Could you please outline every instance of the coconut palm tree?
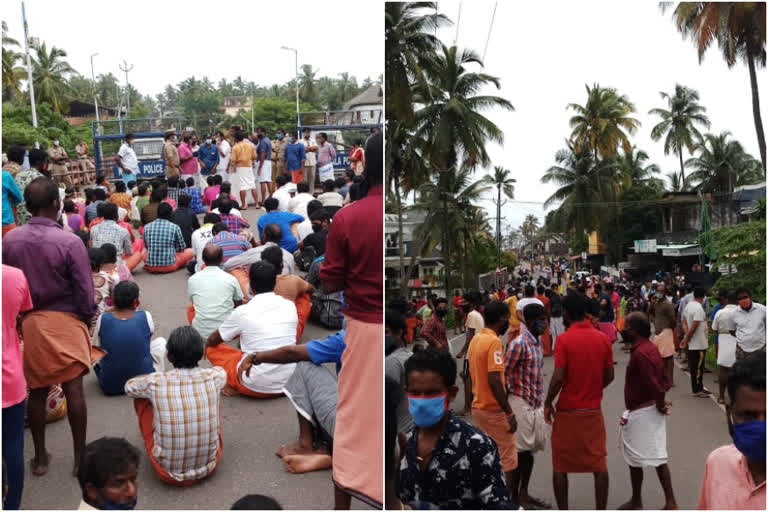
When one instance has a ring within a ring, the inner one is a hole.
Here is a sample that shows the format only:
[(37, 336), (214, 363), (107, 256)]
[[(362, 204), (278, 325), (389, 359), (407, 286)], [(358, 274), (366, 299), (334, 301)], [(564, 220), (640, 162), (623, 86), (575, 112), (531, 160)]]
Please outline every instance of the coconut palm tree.
[(617, 157), (616, 161), (618, 173), (618, 178), (617, 182), (619, 191), (622, 193), (632, 188), (642, 186), (649, 186), (653, 188), (657, 188), (664, 185), (660, 179), (653, 175), (660, 174), (660, 168), (655, 164), (648, 164), (649, 155), (643, 150), (638, 150), (633, 146), (630, 152), (623, 152)]
[(316, 97), (316, 92), (314, 84), (318, 70), (314, 70), (311, 64), (303, 64), (301, 67), (301, 73), (299, 77), (299, 95), (302, 101), (312, 104), (314, 104)]
[(386, 82), (385, 87), (387, 91), (385, 107), (388, 121), (392, 118), (410, 125), (414, 111), (412, 93), (412, 84), (424, 81), (423, 73), (435, 56), (435, 52), (440, 46), (440, 41), (435, 35), (436, 29), (452, 23), (445, 15), (436, 13), (437, 4), (430, 2), (386, 2), (385, 7), (385, 60)]
[(697, 91), (676, 83), (674, 96), (660, 91), (661, 97), (667, 101), (667, 109), (659, 108), (650, 109), (649, 114), (659, 115), (662, 120), (651, 130), (651, 137), (655, 142), (665, 136), (664, 147), (665, 156), (671, 152), (679, 153), (680, 171), (683, 181), (685, 177), (682, 152), (685, 147), (691, 154), (695, 144), (702, 139), (701, 133), (696, 128), (696, 124), (709, 128), (711, 124), (705, 114), (706, 108), (698, 104), (699, 96)]
[[(451, 286), (451, 265), (452, 249), (459, 244), (452, 239), (451, 233), (462, 233), (465, 243), (473, 229), (466, 216), (474, 211), (472, 207), (490, 187), (483, 180), (472, 180), (472, 170), (466, 166), (458, 170), (454, 168), (439, 173), (419, 188), (419, 200), (410, 208), (425, 213), (424, 222), (414, 231), (414, 239), (422, 241), (420, 249), (413, 255), (428, 253), (439, 244), (445, 267), (445, 284), (446, 296), (450, 296)], [(412, 269), (416, 261), (412, 261)]]
[(754, 158), (745, 152), (742, 146), (738, 141), (729, 138), (731, 132), (725, 131), (718, 135), (712, 134), (706, 134), (701, 142), (695, 146), (696, 156), (687, 160), (685, 166), (694, 170), (688, 178), (696, 189), (705, 192), (731, 192), (739, 184), (754, 178)]
[(667, 178), (667, 182), (666, 189), (669, 192), (682, 192), (687, 190), (688, 186), (685, 180), (683, 180), (680, 173), (675, 171), (664, 174)]
[(500, 266), (501, 240), (501, 195), (503, 190), (504, 195), (510, 199), (514, 199), (514, 184), (517, 181), (511, 177), (511, 171), (507, 170), (500, 166), (494, 166), (494, 175), (487, 175), (483, 177), (482, 181), (497, 189), (497, 199), (496, 203), (497, 207), (496, 224), (496, 242), (498, 254), (497, 255), (497, 266)]
[(435, 170), (459, 166), (474, 169), (479, 165), (488, 166), (491, 162), (485, 146), (491, 141), (502, 145), (504, 141), (503, 131), (489, 119), (483, 116), (480, 112), (490, 109), (514, 111), (512, 104), (507, 100), (497, 96), (476, 94), (490, 84), (500, 89), (500, 79), (487, 74), (468, 71), (467, 66), (473, 64), (483, 65), (476, 52), (469, 50), (460, 51), (455, 47), (442, 46), (433, 63), (433, 69), (427, 70), (428, 84), (416, 84), (415, 89), (424, 102), (422, 108), (415, 112), (416, 137), (432, 141), (427, 157)]
[(535, 238), (538, 233), (539, 229), (539, 221), (537, 217), (532, 214), (528, 214), (525, 219), (520, 228), (524, 238), (527, 240), (528, 244), (531, 248), (531, 251), (533, 251), (533, 245)]
[(66, 79), (76, 71), (63, 59), (68, 55), (64, 50), (53, 46), (49, 51), (47, 46), (44, 42), (34, 48), (35, 54), (33, 61), (33, 80), (37, 101), (49, 103), (54, 112), (63, 113), (67, 108), (66, 99), (72, 92)]
[(22, 95), (21, 88), (21, 82), (24, 78), (25, 70), (23, 66), (18, 66), (17, 63), (23, 60), (22, 54), (13, 50), (12, 47), (18, 47), (19, 43), (14, 39), (7, 35), (8, 28), (6, 22), (2, 20), (2, 94), (5, 99), (20, 99)]
[[(739, 60), (745, 61), (749, 71), (752, 99), (753, 114), (764, 175), (766, 164), (766, 146), (760, 110), (756, 68), (766, 66), (766, 2), (680, 2), (672, 14), (678, 30), (685, 37), (690, 37), (698, 51), (699, 62), (701, 62), (707, 49), (716, 41), (729, 69)], [(668, 8), (669, 4), (662, 3), (662, 9)]]
[[(631, 149), (630, 135), (634, 134), (640, 126), (640, 121), (630, 116), (635, 112), (635, 107), (626, 96), (618, 94), (617, 90), (610, 88), (603, 88), (599, 84), (595, 84), (591, 87), (585, 84), (587, 95), (587, 100), (584, 105), (570, 103), (567, 108), (574, 111), (575, 115), (570, 118), (569, 122), (572, 132), (570, 139), (575, 151), (579, 153), (582, 148), (586, 148), (592, 153), (595, 165), (599, 163), (600, 159), (615, 156), (620, 145), (626, 152)], [(598, 174), (598, 186), (601, 181)]]

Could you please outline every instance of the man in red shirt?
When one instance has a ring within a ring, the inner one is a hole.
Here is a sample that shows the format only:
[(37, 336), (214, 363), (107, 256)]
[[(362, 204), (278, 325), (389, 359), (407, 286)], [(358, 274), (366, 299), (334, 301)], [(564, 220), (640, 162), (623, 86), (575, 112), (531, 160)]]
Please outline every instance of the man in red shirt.
[(465, 301), (457, 289), (453, 298), (453, 306), (455, 319), (454, 326), (454, 334), (463, 333), (465, 328), (464, 325), (464, 319), (465, 315), (463, 305), (464, 307)]
[[(535, 298), (539, 299), (545, 307), (547, 318), (547, 323), (548, 327), (551, 319), (551, 301), (545, 296), (546, 289), (542, 284), (537, 287)], [(541, 340), (543, 348), (543, 354), (545, 357), (552, 356), (552, 345), (549, 326), (547, 330), (541, 334)]]
[(325, 259), (319, 274), (325, 295), (344, 290), (346, 324), (345, 349), (342, 357), (343, 371), (339, 374), (336, 425), (334, 433), (333, 474), (336, 509), (349, 509), (352, 494), (376, 508), (382, 508), (383, 500), (383, 373), (384, 355), (381, 344), (383, 339), (383, 161), (383, 139), (380, 133), (367, 140), (365, 159), (366, 163), (365, 176), (370, 187), (367, 196), (339, 210), (334, 217), (327, 239)]
[(449, 351), (446, 329), (443, 319), (448, 312), (447, 307), (447, 300), (441, 297), (435, 300), (435, 312), (430, 317), (422, 329), (421, 334), (430, 346), (440, 350)]
[[(551, 439), (553, 466), (553, 485), (558, 508), (562, 510), (568, 508), (568, 473), (593, 473), (595, 480), (596, 509), (605, 509), (607, 505), (608, 487), (608, 477), (606, 461), (606, 437), (604, 419), (601, 408), (603, 389), (613, 381), (614, 375), (612, 347), (608, 338), (585, 321), (586, 299), (575, 293), (563, 298), (564, 322), (569, 326), (567, 331), (559, 336), (555, 351), (555, 366), (544, 405), (545, 420), (553, 426)], [(552, 403), (559, 394), (556, 412)]]
[(665, 495), (665, 509), (677, 509), (667, 462), (666, 431), (666, 417), (669, 405), (665, 400), (665, 394), (669, 387), (665, 374), (659, 349), (649, 340), (651, 332), (649, 319), (643, 312), (629, 313), (625, 320), (625, 329), (622, 333), (622, 338), (631, 344), (631, 354), (626, 373), (624, 393), (626, 410), (622, 416), (620, 432), (620, 448), (626, 462), (629, 466), (632, 486), (632, 498), (619, 509), (643, 509), (642, 494), (643, 467), (650, 466), (655, 468)]

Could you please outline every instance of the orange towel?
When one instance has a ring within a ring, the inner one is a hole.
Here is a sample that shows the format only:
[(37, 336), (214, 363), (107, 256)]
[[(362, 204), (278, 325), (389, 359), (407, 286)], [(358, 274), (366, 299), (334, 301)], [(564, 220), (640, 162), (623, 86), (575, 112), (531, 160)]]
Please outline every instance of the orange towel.
[(308, 319), (311, 312), (311, 300), (309, 294), (305, 293), (296, 298), (295, 303), (298, 317), (297, 334), (296, 340), (298, 345), (300, 341)]
[(187, 319), (189, 324), (191, 325), (194, 319), (195, 315), (194, 305), (190, 303), (187, 309)]

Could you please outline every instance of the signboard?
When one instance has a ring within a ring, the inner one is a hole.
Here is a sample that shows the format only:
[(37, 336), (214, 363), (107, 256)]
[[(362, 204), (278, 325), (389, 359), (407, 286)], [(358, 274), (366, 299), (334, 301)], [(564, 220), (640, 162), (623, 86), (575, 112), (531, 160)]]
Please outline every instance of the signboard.
[[(140, 161), (138, 162), (139, 172), (136, 178), (149, 179), (147, 178), (161, 177), (165, 175), (165, 161), (161, 160)], [(121, 171), (117, 165), (113, 165), (113, 169), (115, 178), (121, 177)]]
[(678, 257), (693, 256), (697, 256), (701, 254), (701, 250), (700, 246), (695, 246), (691, 247), (676, 249), (662, 249), (662, 255), (668, 257)]
[(649, 240), (634, 240), (634, 249), (635, 253), (657, 253), (657, 243), (656, 239), (651, 239)]

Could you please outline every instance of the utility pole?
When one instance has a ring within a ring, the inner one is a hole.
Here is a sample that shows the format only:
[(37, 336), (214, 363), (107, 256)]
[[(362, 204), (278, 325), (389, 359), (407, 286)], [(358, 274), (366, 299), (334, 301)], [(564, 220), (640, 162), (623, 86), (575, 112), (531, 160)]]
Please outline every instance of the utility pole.
[(297, 49), (292, 48), (284, 46), (282, 46), (281, 49), (289, 51), (293, 51), (295, 55), (295, 79), (296, 101), (296, 113), (297, 119), (296, 123), (297, 131), (300, 127), (299, 102), (299, 86), (298, 63), (298, 54)]
[(119, 65), (119, 69), (125, 73), (126, 87), (126, 118), (129, 118), (130, 112), (130, 88), (128, 78), (128, 73), (132, 70), (134, 66), (132, 65), (129, 66), (125, 60), (123, 60), (123, 65)]
[[(25, 13), (25, 5), (22, 0), (22, 13), (24, 33), (24, 38), (26, 58), (26, 62), (28, 77), (28, 84), (30, 96), (33, 126), (36, 130), (38, 126), (36, 111), (33, 79), (31, 61), (29, 50), (29, 41), (28, 26)], [(38, 150), (40, 145), (36, 134), (35, 146)]]
[(95, 111), (97, 126), (97, 132), (100, 125), (98, 105), (98, 98), (96, 92), (96, 85), (94, 69), (93, 58), (98, 55), (98, 52), (91, 55), (90, 57), (92, 74), (92, 78), (94, 90), (94, 101)]

